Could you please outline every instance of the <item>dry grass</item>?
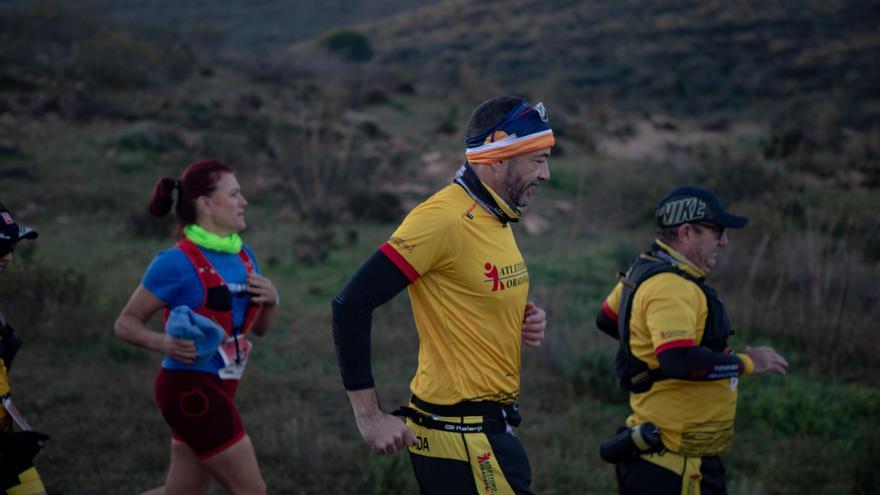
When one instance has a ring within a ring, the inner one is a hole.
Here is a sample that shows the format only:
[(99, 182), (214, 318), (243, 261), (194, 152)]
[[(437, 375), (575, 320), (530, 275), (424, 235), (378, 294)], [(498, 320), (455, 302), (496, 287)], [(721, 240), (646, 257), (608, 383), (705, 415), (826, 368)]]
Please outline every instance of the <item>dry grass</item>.
[(802, 225), (784, 223), (774, 230), (758, 219), (761, 233), (747, 239), (737, 250), (740, 255), (725, 266), (721, 279), (732, 303), (731, 308), (739, 323), (764, 335), (783, 337), (799, 346), (808, 354), (810, 367), (838, 376), (861, 379), (876, 384), (876, 377), (872, 371), (879, 363), (880, 339), (874, 330), (880, 311), (880, 293), (876, 282), (880, 273), (877, 266), (867, 261), (859, 241), (841, 215), (827, 212), (807, 211)]

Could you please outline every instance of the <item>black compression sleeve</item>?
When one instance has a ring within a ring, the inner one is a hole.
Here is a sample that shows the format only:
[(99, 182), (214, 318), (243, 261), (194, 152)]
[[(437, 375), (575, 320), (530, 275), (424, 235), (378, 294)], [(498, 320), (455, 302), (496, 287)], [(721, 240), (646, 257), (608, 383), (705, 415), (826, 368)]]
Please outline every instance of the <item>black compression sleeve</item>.
[(344, 288), (332, 301), (333, 325), (333, 334), (338, 364), (346, 390), (357, 390), (370, 388), (374, 386), (371, 368), (371, 341), (372, 311), (383, 304), (405, 289), (410, 282), (404, 274), (383, 254), (378, 250), (368, 258), (348, 281)]
[(741, 358), (733, 354), (712, 351), (705, 347), (693, 346), (668, 349), (661, 352), (658, 356), (660, 367), (665, 374), (672, 378), (696, 381), (709, 381), (738, 376), (744, 372), (744, 364)]
[(597, 328), (614, 339), (619, 340), (618, 327), (617, 322), (610, 318), (602, 308), (600, 308), (596, 317), (596, 324)]

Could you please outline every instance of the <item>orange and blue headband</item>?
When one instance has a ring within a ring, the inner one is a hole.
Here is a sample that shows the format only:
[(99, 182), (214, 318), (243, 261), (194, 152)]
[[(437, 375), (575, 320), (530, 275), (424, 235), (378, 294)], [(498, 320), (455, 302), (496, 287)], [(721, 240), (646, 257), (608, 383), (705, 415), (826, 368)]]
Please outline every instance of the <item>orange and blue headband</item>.
[(532, 105), (524, 102), (508, 114), (504, 121), (493, 128), (479, 135), (466, 138), (467, 149), (466, 154), (468, 162), (475, 164), (490, 164), (501, 160), (551, 147), (556, 143), (547, 116), (543, 103)]

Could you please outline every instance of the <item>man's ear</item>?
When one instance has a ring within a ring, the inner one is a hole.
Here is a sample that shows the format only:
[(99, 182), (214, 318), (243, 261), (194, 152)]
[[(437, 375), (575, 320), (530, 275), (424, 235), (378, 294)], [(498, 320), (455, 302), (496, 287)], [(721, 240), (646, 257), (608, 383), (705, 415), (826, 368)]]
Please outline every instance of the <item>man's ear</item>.
[(508, 160), (499, 160), (490, 164), (489, 165), (489, 166), (495, 174), (502, 172), (507, 164), (508, 164)]
[(690, 224), (685, 223), (678, 227), (678, 236), (680, 240), (688, 240), (693, 230)]

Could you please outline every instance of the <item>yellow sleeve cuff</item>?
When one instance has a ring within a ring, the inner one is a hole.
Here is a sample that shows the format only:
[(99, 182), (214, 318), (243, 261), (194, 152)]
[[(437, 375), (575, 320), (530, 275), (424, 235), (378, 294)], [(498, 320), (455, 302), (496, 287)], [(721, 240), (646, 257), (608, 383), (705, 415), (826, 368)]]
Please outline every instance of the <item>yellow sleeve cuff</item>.
[(742, 353), (737, 353), (737, 356), (743, 361), (744, 365), (744, 373), (742, 374), (748, 375), (752, 374), (754, 370), (754, 364), (750, 356), (746, 354)]

